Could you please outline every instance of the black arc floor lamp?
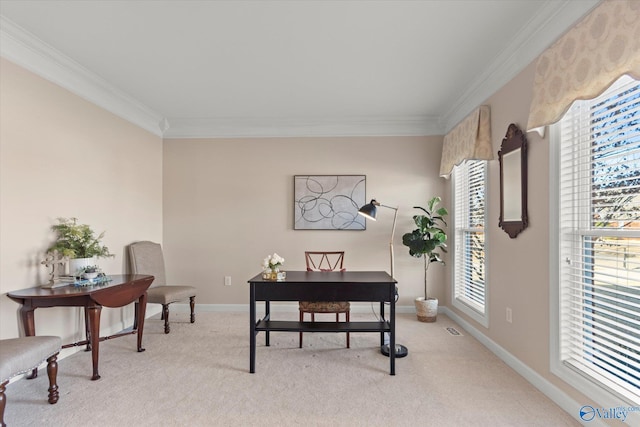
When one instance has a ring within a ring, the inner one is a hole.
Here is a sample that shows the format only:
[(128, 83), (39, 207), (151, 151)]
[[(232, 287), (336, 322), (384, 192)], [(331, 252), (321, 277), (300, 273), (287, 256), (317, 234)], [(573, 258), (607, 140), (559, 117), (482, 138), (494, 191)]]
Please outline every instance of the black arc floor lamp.
[[(359, 209), (358, 213), (366, 218), (376, 221), (377, 207), (380, 206), (394, 210), (394, 216), (392, 229), (389, 246), (390, 250), (390, 255), (391, 269), (390, 273), (392, 278), (394, 278), (394, 253), (393, 242), (396, 225), (398, 210), (398, 208), (381, 204), (374, 199), (372, 199), (369, 203), (363, 206)], [(397, 358), (408, 356), (408, 348), (399, 344), (395, 344), (395, 354)], [(381, 353), (389, 357), (389, 345), (387, 344), (381, 346)], [(397, 294), (397, 287), (396, 289), (396, 296)]]

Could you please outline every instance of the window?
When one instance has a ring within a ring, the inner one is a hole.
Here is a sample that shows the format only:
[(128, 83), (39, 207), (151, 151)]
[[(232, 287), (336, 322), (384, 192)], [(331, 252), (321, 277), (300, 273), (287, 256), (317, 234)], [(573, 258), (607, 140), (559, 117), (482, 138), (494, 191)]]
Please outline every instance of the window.
[(554, 294), (557, 299), (556, 338), (557, 342), (553, 362), (562, 368), (567, 368), (595, 383), (605, 390), (636, 404), (640, 403), (640, 83), (624, 76), (601, 96), (592, 100), (575, 102), (554, 130), (557, 137), (551, 142), (558, 151), (553, 168), (557, 168), (558, 198), (558, 247), (555, 251), (558, 275)]
[(484, 231), (485, 217), (485, 187), (487, 162), (476, 160), (464, 162), (453, 170), (454, 200), (454, 268), (453, 305), (484, 325), (488, 326), (486, 314), (485, 237)]

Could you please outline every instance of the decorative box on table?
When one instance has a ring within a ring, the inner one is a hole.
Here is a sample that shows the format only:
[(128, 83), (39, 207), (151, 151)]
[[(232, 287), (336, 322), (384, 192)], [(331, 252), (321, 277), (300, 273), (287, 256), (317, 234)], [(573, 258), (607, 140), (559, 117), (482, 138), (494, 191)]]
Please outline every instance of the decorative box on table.
[(279, 281), (284, 281), (286, 278), (286, 272), (284, 271), (266, 271), (262, 273), (262, 277), (264, 280)]

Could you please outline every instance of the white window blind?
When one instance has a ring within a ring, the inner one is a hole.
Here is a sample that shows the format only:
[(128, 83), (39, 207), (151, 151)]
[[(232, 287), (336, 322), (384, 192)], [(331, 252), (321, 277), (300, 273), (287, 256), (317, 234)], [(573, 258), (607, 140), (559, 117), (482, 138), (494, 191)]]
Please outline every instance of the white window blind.
[(560, 267), (559, 271), (560, 349), (560, 360), (585, 375), (610, 391), (640, 403), (640, 83), (624, 76), (602, 95), (593, 100), (576, 102), (560, 122), (560, 141), (559, 174), (560, 184), (559, 219)]
[(466, 161), (454, 169), (455, 229), (455, 243), (454, 295), (457, 300), (470, 307), (481, 314), (485, 314), (485, 241), (484, 237), (485, 211), (485, 189), (486, 161)]

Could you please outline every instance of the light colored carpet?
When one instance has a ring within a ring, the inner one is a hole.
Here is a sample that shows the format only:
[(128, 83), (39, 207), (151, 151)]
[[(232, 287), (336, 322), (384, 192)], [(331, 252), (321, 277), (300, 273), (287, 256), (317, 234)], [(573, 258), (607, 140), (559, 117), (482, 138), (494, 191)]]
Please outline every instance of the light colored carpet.
[[(8, 386), (5, 420), (9, 426), (79, 426), (83, 425), (194, 426), (493, 426), (578, 426), (577, 422), (448, 318), (441, 315), (435, 324), (418, 323), (414, 315), (400, 314), (397, 320), (397, 341), (409, 347), (409, 357), (396, 360), (396, 376), (389, 376), (389, 358), (379, 354), (379, 334), (352, 333), (351, 348), (346, 350), (344, 334), (305, 334), (305, 347), (299, 350), (297, 333), (271, 333), (271, 347), (264, 347), (264, 334), (259, 334), (255, 375), (249, 373), (249, 313), (197, 313), (196, 324), (190, 324), (186, 313), (172, 313), (171, 334), (162, 333), (162, 322), (156, 317), (145, 321), (144, 353), (136, 353), (135, 335), (105, 341), (100, 344), (100, 381), (91, 381), (91, 353), (80, 352), (60, 361), (58, 379), (60, 398), (56, 405), (46, 403), (48, 381), (43, 370), (35, 380), (20, 380)], [(295, 319), (296, 313), (276, 313), (272, 318)], [(372, 320), (374, 315), (352, 314), (352, 320)], [(445, 327), (455, 327), (463, 336), (450, 336)]]

